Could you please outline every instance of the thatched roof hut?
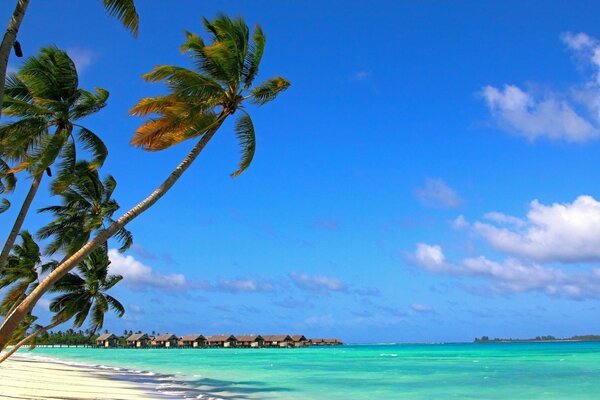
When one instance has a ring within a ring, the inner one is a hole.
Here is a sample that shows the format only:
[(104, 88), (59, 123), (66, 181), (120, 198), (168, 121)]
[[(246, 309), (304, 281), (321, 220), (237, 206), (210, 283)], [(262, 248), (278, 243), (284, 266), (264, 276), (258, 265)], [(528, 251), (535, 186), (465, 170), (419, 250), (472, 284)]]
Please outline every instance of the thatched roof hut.
[(206, 337), (207, 343), (209, 347), (235, 347), (237, 340), (235, 336), (228, 334), (220, 334), (218, 335), (211, 335)]
[(295, 347), (304, 347), (309, 345), (310, 344), (308, 339), (303, 335), (290, 335), (290, 336), (292, 340), (292, 345)]
[(203, 335), (199, 334), (189, 334), (191, 335), (186, 335), (179, 338), (178, 343), (178, 347), (195, 347), (193, 348), (202, 347), (207, 347), (207, 340)]
[(293, 342), (292, 338), (288, 335), (263, 335), (264, 343), (264, 347), (287, 347), (291, 346)]
[(236, 347), (250, 347), (254, 348), (259, 347), (263, 347), (264, 341), (263, 337), (259, 335), (235, 335), (236, 341)]
[(106, 348), (113, 347), (117, 347), (119, 343), (119, 338), (115, 335), (111, 333), (104, 333), (106, 334), (101, 334), (96, 340), (96, 345), (100, 347), (104, 347)]
[(126, 343), (128, 347), (141, 348), (148, 347), (150, 343), (150, 338), (147, 334), (143, 333), (136, 333), (131, 335), (126, 339)]
[(333, 338), (314, 338), (310, 339), (310, 345), (321, 346), (326, 346), (339, 345), (343, 344), (339, 339)]
[(176, 335), (166, 333), (168, 334), (164, 334), (158, 335), (152, 339), (151, 344), (154, 347), (163, 347), (168, 348), (177, 346), (178, 337)]

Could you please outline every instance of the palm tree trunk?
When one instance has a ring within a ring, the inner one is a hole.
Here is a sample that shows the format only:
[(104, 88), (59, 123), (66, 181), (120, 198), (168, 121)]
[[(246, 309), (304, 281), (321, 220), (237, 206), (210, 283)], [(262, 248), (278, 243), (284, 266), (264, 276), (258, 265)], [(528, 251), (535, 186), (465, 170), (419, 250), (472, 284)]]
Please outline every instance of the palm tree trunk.
[(3, 101), (4, 89), (8, 60), (19, 29), (27, 8), (29, 4), (29, 0), (18, 0), (16, 7), (10, 20), (6, 31), (0, 46), (0, 113), (1, 113)]
[(32, 202), (39, 188), (43, 175), (43, 171), (34, 177), (28, 193), (23, 203), (16, 220), (0, 254), (0, 268), (2, 268), (12, 248), (21, 229)]
[(57, 326), (66, 321), (57, 321), (34, 332), (27, 336), (12, 347), (10, 351), (3, 355), (0, 359), (0, 364), (14, 354), (19, 348), (28, 343), (39, 335)]
[(8, 343), (12, 334), (18, 325), (33, 308), (39, 299), (61, 278), (74, 268), (88, 255), (95, 249), (104, 243), (120, 229), (148, 209), (167, 193), (198, 156), (231, 112), (223, 111), (219, 118), (219, 122), (206, 132), (184, 159), (171, 173), (163, 183), (141, 202), (132, 208), (106, 229), (102, 231), (93, 239), (86, 244), (49, 274), (21, 303), (11, 314), (7, 314), (0, 328), (0, 350), (4, 349)]

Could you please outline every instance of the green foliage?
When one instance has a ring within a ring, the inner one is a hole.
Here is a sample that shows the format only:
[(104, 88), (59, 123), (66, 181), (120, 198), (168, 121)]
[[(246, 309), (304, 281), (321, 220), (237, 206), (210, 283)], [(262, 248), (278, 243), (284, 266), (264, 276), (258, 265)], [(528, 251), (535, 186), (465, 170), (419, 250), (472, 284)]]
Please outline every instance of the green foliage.
[(54, 293), (60, 293), (50, 304), (50, 310), (55, 313), (52, 321), (67, 321), (74, 317), (73, 326), (77, 328), (82, 326), (90, 316), (90, 330), (94, 331), (103, 326), (105, 313), (110, 309), (114, 310), (119, 317), (123, 316), (125, 311), (121, 303), (106, 292), (124, 278), (119, 275), (108, 275), (109, 259), (106, 246), (101, 246), (95, 250), (78, 265), (77, 273), (68, 273), (55, 284), (50, 291)]
[[(41, 174), (58, 160), (59, 171), (64, 175), (74, 170), (77, 157), (76, 150), (76, 139), (92, 157), (91, 167), (98, 168), (103, 164), (108, 152), (103, 142), (90, 130), (77, 124), (78, 120), (102, 109), (106, 104), (108, 91), (96, 88), (94, 93), (80, 88), (77, 71), (75, 65), (66, 52), (53, 47), (48, 47), (41, 50), (39, 55), (28, 58), (18, 72), (7, 77), (3, 107), (3, 114), (13, 118), (0, 125), (0, 160), (0, 178), (6, 182), (7, 174), (27, 170), (33, 175)], [(9, 168), (10, 163), (15, 166)]]
[(242, 17), (231, 19), (223, 14), (211, 21), (203, 19), (204, 28), (209, 33), (209, 45), (197, 34), (186, 32), (186, 40), (181, 47), (182, 51), (188, 54), (192, 60), (196, 70), (175, 66), (159, 66), (143, 77), (150, 82), (165, 82), (170, 94), (151, 98), (142, 99), (130, 112), (135, 116), (152, 116), (136, 132), (131, 143), (148, 151), (162, 150), (192, 138), (200, 138), (212, 129), (216, 129), (227, 117), (238, 111), (243, 111), (244, 115), (237, 120), (235, 130), (241, 149), (241, 158), (238, 170), (230, 176), (237, 177), (251, 164), (256, 148), (256, 142), (254, 126), (243, 105), (246, 100), (258, 105), (262, 105), (276, 98), (279, 93), (289, 88), (290, 84), (285, 78), (277, 77), (269, 80), (255, 88), (251, 87), (259, 71), (259, 67), (264, 51), (266, 40), (261, 28), (257, 24), (251, 37), (248, 27)]
[[(82, 247), (90, 238), (92, 233), (100, 231), (114, 222), (113, 215), (119, 208), (118, 203), (111, 197), (117, 184), (115, 179), (110, 175), (101, 181), (98, 171), (89, 163), (81, 160), (76, 166), (74, 172), (65, 178), (61, 175), (55, 179), (53, 186), (54, 191), (60, 194), (61, 205), (46, 207), (39, 210), (41, 212), (47, 212), (53, 214), (54, 220), (39, 230), (37, 236), (41, 239), (52, 239), (46, 247), (45, 253), (49, 255), (61, 252), (68, 256), (72, 255)], [(133, 241), (131, 233), (122, 227), (115, 236), (121, 243), (120, 251), (124, 251), (130, 247)], [(62, 184), (68, 184), (67, 188), (63, 189)]]
[(114, 16), (119, 19), (124, 26), (136, 37), (137, 37), (139, 30), (139, 17), (136, 10), (135, 5), (133, 0), (103, 0), (104, 6), (109, 15)]
[(38, 245), (28, 231), (24, 231), (20, 233), (21, 243), (14, 245), (10, 254), (4, 267), (0, 272), (0, 289), (5, 289), (4, 296), (0, 304), (0, 306), (3, 310), (7, 311), (24, 299), (31, 290), (36, 287), (39, 281), (39, 274), (49, 271), (57, 265), (54, 261), (42, 263), (40, 249)]

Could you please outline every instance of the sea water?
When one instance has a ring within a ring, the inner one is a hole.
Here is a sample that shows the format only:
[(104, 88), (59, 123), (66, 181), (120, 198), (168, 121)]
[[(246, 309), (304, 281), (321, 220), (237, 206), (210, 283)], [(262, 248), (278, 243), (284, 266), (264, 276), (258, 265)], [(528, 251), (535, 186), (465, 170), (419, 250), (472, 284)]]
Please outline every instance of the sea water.
[[(36, 348), (28, 356), (47, 357), (85, 364), (124, 368), (141, 374), (158, 373), (157, 382), (179, 388), (172, 393), (179, 398), (324, 400), (449, 399), (600, 399), (600, 342), (559, 342), (555, 343), (501, 343), (349, 345), (334, 347), (317, 347), (290, 349), (107, 349), (85, 348)], [(191, 391), (181, 390), (180, 382)]]

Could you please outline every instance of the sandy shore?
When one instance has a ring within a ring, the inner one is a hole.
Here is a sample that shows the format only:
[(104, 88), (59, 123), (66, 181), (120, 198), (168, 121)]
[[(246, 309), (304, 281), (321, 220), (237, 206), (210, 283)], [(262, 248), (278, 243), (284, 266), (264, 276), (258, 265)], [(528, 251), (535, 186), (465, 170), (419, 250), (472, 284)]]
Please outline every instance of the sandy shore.
[(13, 399), (42, 400), (81, 400), (85, 399), (106, 400), (176, 399), (179, 397), (162, 395), (156, 391), (156, 381), (152, 379), (145, 380), (140, 375), (136, 378), (124, 373), (120, 374), (113, 371), (87, 367), (66, 365), (57, 363), (40, 361), (17, 356), (0, 365), (0, 398), (8, 400)]

